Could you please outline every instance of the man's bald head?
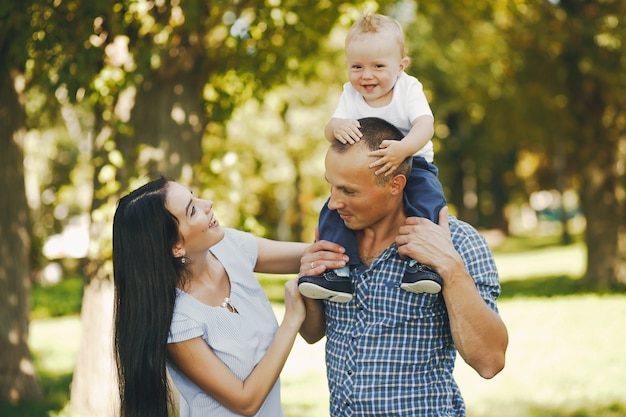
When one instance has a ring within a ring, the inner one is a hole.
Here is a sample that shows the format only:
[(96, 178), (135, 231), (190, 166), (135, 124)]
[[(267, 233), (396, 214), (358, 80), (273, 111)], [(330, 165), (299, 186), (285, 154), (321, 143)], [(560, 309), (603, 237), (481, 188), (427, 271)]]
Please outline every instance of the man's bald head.
[[(367, 152), (378, 150), (382, 142), (386, 140), (393, 140), (400, 141), (404, 137), (401, 131), (393, 125), (382, 119), (373, 117), (363, 118), (358, 120), (361, 126), (360, 130), (363, 135), (359, 141), (353, 144), (343, 143), (337, 140), (332, 141), (331, 150), (341, 154), (346, 153), (352, 149)], [(392, 175), (387, 176), (383, 175), (376, 175), (376, 181), (378, 185), (383, 185), (396, 175), (401, 174), (408, 178), (411, 170), (411, 158), (409, 157), (402, 162)]]

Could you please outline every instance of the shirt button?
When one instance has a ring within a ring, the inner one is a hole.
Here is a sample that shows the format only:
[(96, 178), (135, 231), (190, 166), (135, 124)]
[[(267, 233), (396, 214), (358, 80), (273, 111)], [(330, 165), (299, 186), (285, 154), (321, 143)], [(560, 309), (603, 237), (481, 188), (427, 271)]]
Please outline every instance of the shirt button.
[(344, 407), (345, 406), (348, 407), (350, 406), (350, 402), (346, 400), (343, 402)]
[(352, 370), (348, 370), (347, 373), (348, 375), (352, 375), (353, 374)]

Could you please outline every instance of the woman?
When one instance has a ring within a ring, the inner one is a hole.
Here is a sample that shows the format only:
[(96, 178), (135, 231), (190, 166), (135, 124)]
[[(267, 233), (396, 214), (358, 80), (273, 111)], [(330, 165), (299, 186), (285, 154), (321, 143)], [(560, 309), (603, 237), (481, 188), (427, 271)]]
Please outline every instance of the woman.
[(222, 228), (214, 215), (212, 202), (196, 198), (185, 186), (161, 178), (145, 185), (119, 200), (113, 223), (113, 259), (115, 288), (115, 349), (120, 387), (122, 417), (167, 417), (172, 396), (168, 386), (167, 369), (180, 394), (180, 416), (282, 416), (278, 378), (304, 317), (304, 306), (294, 279), (285, 286), (285, 316), (279, 328), (268, 300), (252, 272), (297, 273), (300, 266), (300, 258), (308, 244), (272, 241), (232, 229)]

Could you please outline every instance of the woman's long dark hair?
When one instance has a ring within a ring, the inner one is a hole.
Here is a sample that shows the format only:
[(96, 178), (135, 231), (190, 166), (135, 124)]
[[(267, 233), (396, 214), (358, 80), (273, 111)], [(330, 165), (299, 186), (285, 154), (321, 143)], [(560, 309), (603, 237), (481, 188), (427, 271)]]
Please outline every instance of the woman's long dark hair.
[(115, 290), (115, 315), (114, 342), (121, 401), (121, 417), (168, 417), (168, 403), (171, 399), (166, 370), (166, 347), (176, 295), (176, 287), (184, 272), (184, 266), (172, 255), (172, 248), (179, 239), (177, 220), (165, 207), (168, 179), (160, 178), (141, 187), (120, 199), (113, 219), (113, 263)]

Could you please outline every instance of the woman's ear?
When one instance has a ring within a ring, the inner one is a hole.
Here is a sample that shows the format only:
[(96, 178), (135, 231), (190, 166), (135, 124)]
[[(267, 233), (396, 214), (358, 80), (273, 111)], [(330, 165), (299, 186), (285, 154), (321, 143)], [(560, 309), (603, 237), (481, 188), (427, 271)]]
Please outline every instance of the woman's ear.
[(186, 252), (182, 243), (182, 241), (177, 242), (172, 248), (172, 253), (174, 258), (180, 258), (185, 256)]

